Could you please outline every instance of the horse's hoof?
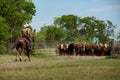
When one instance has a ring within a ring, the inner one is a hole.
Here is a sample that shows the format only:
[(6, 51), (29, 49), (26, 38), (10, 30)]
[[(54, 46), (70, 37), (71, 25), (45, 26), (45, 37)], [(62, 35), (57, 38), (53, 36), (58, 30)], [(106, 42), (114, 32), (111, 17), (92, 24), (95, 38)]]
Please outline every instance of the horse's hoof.
[(22, 60), (23, 59), (19, 59), (20, 63)]

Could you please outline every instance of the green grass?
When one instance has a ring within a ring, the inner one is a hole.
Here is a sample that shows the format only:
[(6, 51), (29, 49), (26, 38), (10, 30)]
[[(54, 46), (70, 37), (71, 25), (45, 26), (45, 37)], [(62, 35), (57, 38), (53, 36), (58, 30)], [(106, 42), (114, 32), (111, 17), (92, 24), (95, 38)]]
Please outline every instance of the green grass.
[(120, 54), (113, 54), (112, 57), (112, 59), (120, 59)]
[(66, 56), (53, 56), (51, 55), (42, 54), (38, 55), (32, 55), (31, 58), (32, 62), (23, 62), (25, 61), (19, 62), (14, 62), (15, 56), (16, 55), (0, 55), (0, 80), (120, 80), (120, 59), (106, 59), (108, 58), (100, 59), (80, 59), (83, 57), (74, 58), (76, 57)]

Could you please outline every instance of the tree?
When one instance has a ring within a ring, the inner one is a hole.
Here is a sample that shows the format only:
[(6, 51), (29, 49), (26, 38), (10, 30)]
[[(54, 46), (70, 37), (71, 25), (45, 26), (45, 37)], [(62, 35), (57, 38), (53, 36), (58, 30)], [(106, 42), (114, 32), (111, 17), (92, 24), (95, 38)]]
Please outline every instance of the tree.
[(6, 51), (5, 43), (8, 39), (10, 36), (8, 32), (9, 27), (6, 23), (5, 18), (4, 18), (0, 16), (0, 50), (1, 48), (0, 53), (1, 54), (5, 53), (3, 52)]
[(96, 34), (95, 30), (96, 28), (96, 21), (95, 23), (96, 18), (94, 17), (83, 17), (85, 18), (81, 18), (79, 21), (80, 24), (79, 29), (81, 36), (85, 37), (83, 38), (85, 42), (89, 42), (88, 41), (91, 43), (92, 43)]
[(117, 40), (120, 41), (120, 29), (117, 36)]
[(7, 40), (10, 36), (8, 32), (9, 27), (8, 26), (6, 23), (5, 19), (4, 18), (0, 16), (0, 43), (4, 43), (6, 40), (7, 42)]
[(57, 27), (60, 27), (64, 29), (66, 33), (66, 37), (65, 40), (72, 42), (77, 42), (75, 41), (79, 42), (78, 41), (82, 42), (95, 43), (93, 42), (103, 43), (103, 44), (107, 42), (108, 42), (108, 41), (113, 34), (114, 36), (114, 31), (115, 27), (112, 23), (112, 22), (108, 20), (105, 22), (106, 21), (96, 19), (94, 16), (90, 17), (83, 17), (85, 18), (78, 17), (74, 15), (64, 15), (61, 17), (55, 18), (54, 23)]
[[(40, 30), (39, 34), (42, 34), (37, 36), (45, 36), (41, 38), (46, 38), (42, 40), (44, 40), (48, 43), (49, 43), (53, 42), (51, 43), (55, 42), (53, 43), (57, 42), (55, 43), (63, 41), (61, 40), (64, 39), (65, 35), (65, 32), (61, 27), (57, 27), (54, 25), (45, 25), (41, 28), (41, 32)], [(39, 38), (40, 38), (41, 37), (39, 37)]]
[(99, 41), (97, 42), (102, 43), (104, 44), (108, 42), (110, 38), (114, 35), (114, 30), (116, 26), (113, 25), (111, 21), (107, 20), (107, 22), (100, 20), (98, 21), (97, 19), (97, 33), (96, 37), (97, 37)]
[[(29, 0), (0, 0), (0, 16), (1, 16), (6, 19), (6, 23), (8, 24), (9, 28), (8, 32), (12, 35), (12, 39), (14, 40), (15, 39), (20, 35), (20, 31), (24, 23), (25, 25), (26, 21), (28, 24), (31, 20), (33, 15), (35, 15), (35, 11), (36, 12), (34, 4)], [(14, 35), (15, 34), (17, 35)]]
[(59, 27), (63, 28), (66, 32), (66, 41), (70, 41), (70, 42), (74, 41), (74, 38), (79, 36), (75, 34), (77, 33), (76, 32), (79, 24), (78, 20), (79, 22), (79, 17), (78, 17), (74, 15), (70, 14), (71, 15), (64, 15), (61, 17), (55, 18), (54, 23), (57, 27)]

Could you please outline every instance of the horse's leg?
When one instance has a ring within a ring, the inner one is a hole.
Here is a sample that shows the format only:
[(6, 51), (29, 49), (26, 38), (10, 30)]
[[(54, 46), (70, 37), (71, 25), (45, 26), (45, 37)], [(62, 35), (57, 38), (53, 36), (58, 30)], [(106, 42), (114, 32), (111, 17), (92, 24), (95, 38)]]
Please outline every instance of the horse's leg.
[(25, 63), (27, 60), (27, 56), (26, 58), (27, 54), (25, 57)]
[(26, 53), (25, 53), (27, 57), (26, 56), (25, 61), (26, 63), (27, 59), (30, 61), (31, 61), (30, 56), (30, 51), (28, 51), (30, 50), (26, 51)]
[(26, 57), (28, 53), (27, 52), (26, 50), (25, 52), (25, 63), (27, 61), (27, 57)]
[(25, 61), (26, 63), (27, 59), (30, 61), (31, 61), (30, 56), (30, 54), (28, 53), (26, 54), (27, 58), (26, 56)]
[(21, 53), (23, 52), (20, 52), (19, 61), (22, 61), (22, 58)]
[(30, 54), (31, 53), (28, 53), (28, 58), (31, 63)]
[(30, 63), (31, 61), (30, 56), (31, 50), (28, 50), (28, 59)]
[(22, 61), (22, 54), (23, 50), (22, 48), (19, 52), (19, 61)]
[(16, 57), (15, 61), (19, 61), (18, 60), (19, 53), (17, 49), (16, 53)]

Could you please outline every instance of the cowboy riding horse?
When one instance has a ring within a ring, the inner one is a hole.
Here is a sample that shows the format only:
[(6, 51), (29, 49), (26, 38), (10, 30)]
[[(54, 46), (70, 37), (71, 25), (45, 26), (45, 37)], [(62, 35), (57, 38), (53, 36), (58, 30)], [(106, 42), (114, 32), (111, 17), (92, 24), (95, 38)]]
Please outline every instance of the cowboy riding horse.
[[(16, 52), (17, 50), (16, 55), (16, 61), (18, 61), (18, 57), (19, 55), (19, 60), (22, 61), (21, 55), (23, 51), (24, 52), (26, 56), (27, 56), (29, 61), (31, 61), (30, 58), (30, 54), (32, 50), (32, 44), (34, 41), (34, 35), (30, 33), (30, 30), (28, 26), (25, 26), (22, 30), (22, 37), (18, 39), (17, 40), (15, 44)], [(27, 59), (24, 60), (27, 61)]]

